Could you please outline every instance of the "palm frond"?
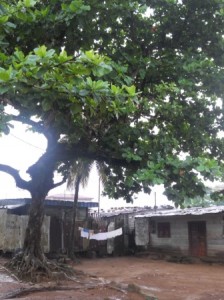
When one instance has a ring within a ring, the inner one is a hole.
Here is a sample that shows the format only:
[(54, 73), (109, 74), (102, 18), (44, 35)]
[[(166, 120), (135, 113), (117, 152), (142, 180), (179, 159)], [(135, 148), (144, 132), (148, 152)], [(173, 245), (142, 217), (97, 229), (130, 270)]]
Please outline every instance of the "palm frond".
[(87, 185), (90, 173), (91, 170), (94, 163), (94, 161), (90, 160), (79, 159), (79, 160), (74, 161), (74, 163), (70, 166), (68, 174), (67, 188), (69, 189), (73, 189), (77, 178), (81, 176), (81, 184), (84, 188)]
[(102, 184), (102, 185), (106, 185), (105, 184), (107, 180), (107, 176), (105, 170), (106, 169), (105, 166), (104, 162), (100, 162), (98, 161), (96, 162), (96, 166), (99, 176), (100, 180)]
[(85, 187), (88, 183), (90, 173), (95, 163), (99, 176), (100, 180), (104, 186), (107, 180), (107, 176), (105, 171), (106, 167), (104, 162), (95, 161), (87, 159), (79, 159), (75, 161), (74, 161), (72, 165), (70, 167), (68, 173), (67, 188), (73, 191), (77, 178), (81, 176), (81, 180), (80, 182), (83, 187)]

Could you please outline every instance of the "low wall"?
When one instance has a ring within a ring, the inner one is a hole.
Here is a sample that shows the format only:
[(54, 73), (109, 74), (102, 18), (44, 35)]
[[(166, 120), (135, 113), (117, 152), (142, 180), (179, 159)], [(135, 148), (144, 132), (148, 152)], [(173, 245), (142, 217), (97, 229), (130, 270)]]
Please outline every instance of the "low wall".
[[(22, 215), (22, 216), (11, 214), (7, 214), (7, 209), (2, 209), (0, 212), (0, 250), (4, 252), (12, 252), (19, 249), (22, 249), (25, 236), (26, 229), (28, 222), (28, 216)], [(45, 216), (44, 219), (42, 229), (42, 244), (45, 253), (49, 252), (49, 235), (50, 221), (50, 217)]]

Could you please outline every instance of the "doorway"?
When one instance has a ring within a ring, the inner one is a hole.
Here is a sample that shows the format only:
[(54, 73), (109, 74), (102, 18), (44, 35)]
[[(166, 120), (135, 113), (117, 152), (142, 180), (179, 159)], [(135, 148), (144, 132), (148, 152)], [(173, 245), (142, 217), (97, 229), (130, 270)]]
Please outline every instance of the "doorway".
[(62, 239), (61, 223), (59, 218), (55, 216), (51, 216), (50, 229), (50, 252), (55, 253), (56, 253), (60, 252), (62, 245), (61, 241)]
[(188, 226), (189, 244), (189, 254), (192, 256), (196, 256), (198, 257), (207, 255), (207, 249), (206, 230), (206, 222), (204, 221), (198, 221), (196, 222), (188, 222)]

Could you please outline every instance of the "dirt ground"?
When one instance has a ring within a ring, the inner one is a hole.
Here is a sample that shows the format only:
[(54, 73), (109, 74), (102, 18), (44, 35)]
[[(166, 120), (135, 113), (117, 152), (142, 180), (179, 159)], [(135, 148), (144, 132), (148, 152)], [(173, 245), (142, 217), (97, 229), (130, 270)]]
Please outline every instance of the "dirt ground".
[[(43, 299), (41, 300), (50, 299), (70, 299), (83, 300), (87, 299), (96, 300), (156, 300), (224, 300), (224, 286), (223, 282), (224, 276), (224, 265), (200, 263), (191, 264), (173, 263), (161, 260), (154, 260), (148, 257), (138, 257), (131, 256), (126, 257), (91, 259), (81, 259), (79, 264), (74, 265), (74, 269), (78, 271), (72, 281), (62, 281), (58, 279), (55, 283), (49, 282), (38, 284), (21, 283), (15, 278), (11, 277), (4, 267), (5, 259), (0, 258), (0, 299), (15, 299), (15, 292), (18, 292), (17, 298), (24, 299)], [(45, 290), (39, 291), (44, 288)]]

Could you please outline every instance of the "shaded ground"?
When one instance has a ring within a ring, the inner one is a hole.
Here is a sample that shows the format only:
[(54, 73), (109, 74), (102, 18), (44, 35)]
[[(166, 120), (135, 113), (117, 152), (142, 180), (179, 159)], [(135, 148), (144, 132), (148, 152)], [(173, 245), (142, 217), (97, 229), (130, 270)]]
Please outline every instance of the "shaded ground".
[[(1, 265), (3, 264), (4, 260), (0, 258), (0, 299), (13, 299), (13, 293), (16, 291), (22, 291), (22, 289), (36, 289), (46, 287), (45, 291), (40, 292), (35, 292), (31, 290), (26, 293), (21, 293), (20, 299), (61, 299), (72, 299), (111, 300), (152, 300), (152, 299), (165, 300), (224, 300), (224, 286), (223, 282), (224, 274), (224, 265), (219, 265), (215, 264), (209, 265), (204, 263), (190, 264), (184, 264), (172, 263), (160, 260), (153, 260), (147, 257), (120, 257), (116, 258), (86, 259), (81, 259), (80, 264), (74, 266), (76, 270), (80, 270), (73, 279), (73, 281), (56, 281), (56, 283), (44, 283), (37, 285), (33, 285), (21, 283), (9, 276)], [(51, 291), (46, 290), (51, 289)]]

